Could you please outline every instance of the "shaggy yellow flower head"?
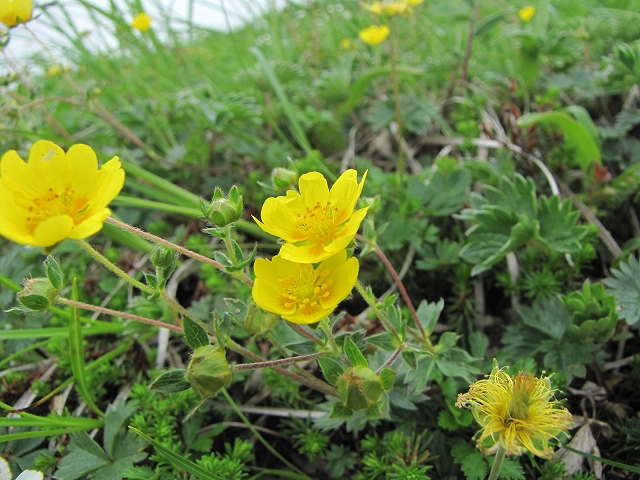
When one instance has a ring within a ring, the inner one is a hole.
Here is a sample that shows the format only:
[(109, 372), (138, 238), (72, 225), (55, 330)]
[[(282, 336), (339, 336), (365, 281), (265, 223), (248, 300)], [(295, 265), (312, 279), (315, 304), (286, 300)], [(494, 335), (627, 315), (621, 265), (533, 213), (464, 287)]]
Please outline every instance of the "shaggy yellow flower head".
[(0, 22), (4, 24), (8, 27), (13, 27), (20, 23), (25, 23), (31, 19), (33, 6), (32, 0), (0, 0)]
[(389, 27), (385, 25), (379, 26), (377, 25), (373, 25), (364, 29), (359, 32), (359, 36), (361, 40), (370, 45), (374, 46), (379, 44), (386, 40), (390, 33)]
[(518, 15), (522, 21), (527, 22), (528, 22), (532, 19), (536, 12), (536, 10), (534, 6), (525, 6), (519, 10)]
[(123, 187), (125, 174), (116, 156), (99, 169), (96, 155), (90, 147), (81, 144), (73, 145), (66, 154), (61, 148), (49, 141), (40, 140), (32, 146), (27, 163), (23, 161), (15, 150), (5, 153), (0, 160), (0, 235), (20, 244), (45, 247), (54, 245), (66, 238), (79, 239), (85, 238), (99, 231), (104, 221), (111, 213), (107, 206), (118, 194)]
[(530, 372), (519, 372), (515, 377), (508, 374), (494, 363), (494, 367), (488, 378), (473, 383), (467, 393), (459, 395), (456, 406), (460, 408), (467, 406), (471, 409), (476, 420), (482, 428), (477, 439), (479, 448), (483, 449), (484, 441), (488, 439), (503, 446), (507, 455), (521, 454), (527, 451), (541, 457), (549, 458), (553, 452), (548, 442), (572, 426), (572, 415), (556, 401), (548, 377), (535, 378)]
[(136, 15), (131, 22), (131, 26), (141, 32), (144, 32), (150, 29), (152, 21), (151, 17), (145, 13), (141, 12)]
[(410, 3), (407, 1), (401, 1), (381, 2), (377, 0), (370, 4), (361, 4), (362, 8), (376, 15), (383, 16), (391, 16), (405, 14), (410, 15), (411, 13)]
[(354, 257), (347, 259), (346, 250), (342, 251), (323, 261), (316, 268), (311, 264), (296, 263), (284, 259), (279, 255), (270, 260), (260, 258), (255, 261), (254, 268), (256, 277), (252, 292), (255, 303), (266, 311), (279, 314), (285, 319), (297, 324), (309, 324), (317, 322), (332, 313), (340, 302), (350, 294), (356, 282), (359, 269), (358, 260)]
[(334, 255), (347, 247), (354, 237), (369, 208), (367, 207), (354, 211), (355, 205), (361, 193), (367, 173), (363, 175), (361, 182), (357, 183), (357, 171), (350, 169), (343, 173), (329, 190), (325, 177), (318, 172), (312, 172), (302, 175), (299, 180), (299, 193), (293, 190), (288, 190), (285, 196), (273, 197), (266, 200), (261, 211), (261, 221), (252, 217), (264, 231), (281, 238), (286, 242), (281, 248), (279, 255), (285, 260), (301, 263), (318, 263)]

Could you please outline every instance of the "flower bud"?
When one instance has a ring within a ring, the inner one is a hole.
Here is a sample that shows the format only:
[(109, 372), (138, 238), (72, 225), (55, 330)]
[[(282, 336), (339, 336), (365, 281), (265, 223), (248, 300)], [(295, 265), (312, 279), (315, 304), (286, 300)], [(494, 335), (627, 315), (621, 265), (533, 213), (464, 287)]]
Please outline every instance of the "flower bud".
[(162, 245), (156, 244), (153, 249), (150, 255), (150, 261), (154, 267), (172, 270), (176, 263), (177, 258), (177, 254), (172, 250), (167, 247)]
[(374, 214), (379, 211), (381, 204), (381, 199), (380, 195), (377, 195), (373, 197), (360, 197), (360, 203), (362, 207), (369, 207), (368, 214)]
[(276, 191), (283, 191), (294, 188), (297, 184), (298, 180), (298, 174), (294, 171), (279, 167), (273, 169), (271, 175), (271, 179), (273, 186)]
[(186, 372), (186, 379), (190, 383), (192, 388), (198, 392), (203, 398), (209, 398), (214, 396), (231, 378), (231, 369), (226, 360), (225, 351), (218, 346), (211, 345), (207, 345), (198, 348), (194, 351)]
[(373, 370), (365, 366), (361, 365), (347, 368), (337, 381), (339, 396), (345, 406), (352, 410), (358, 410), (367, 409), (375, 405), (383, 391), (382, 385), (380, 379)]
[(203, 212), (207, 220), (216, 227), (222, 228), (241, 219), (243, 211), (243, 197), (239, 193), (237, 187), (233, 186), (230, 191), (228, 197), (224, 197), (221, 189), (216, 187), (210, 204), (203, 207)]
[(253, 335), (258, 335), (263, 333), (270, 329), (276, 322), (278, 318), (276, 314), (265, 311), (258, 307), (253, 308), (255, 309), (250, 309), (244, 322), (244, 326), (247, 331), (248, 332)]

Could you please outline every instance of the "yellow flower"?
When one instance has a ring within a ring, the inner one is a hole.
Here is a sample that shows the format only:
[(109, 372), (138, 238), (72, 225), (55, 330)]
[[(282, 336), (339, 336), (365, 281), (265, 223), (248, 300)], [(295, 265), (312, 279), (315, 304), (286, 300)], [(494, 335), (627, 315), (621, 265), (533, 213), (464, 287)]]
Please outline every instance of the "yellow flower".
[(254, 219), (263, 230), (286, 241), (278, 254), (285, 260), (302, 263), (316, 263), (324, 260), (345, 249), (353, 239), (369, 207), (354, 211), (355, 205), (362, 191), (367, 172), (363, 176), (361, 182), (357, 183), (357, 172), (351, 169), (344, 172), (337, 180), (330, 190), (323, 175), (318, 172), (313, 172), (302, 175), (299, 180), (300, 193), (289, 189), (284, 196), (266, 199), (261, 212), (261, 221)]
[(525, 6), (519, 10), (518, 15), (522, 21), (527, 22), (529, 22), (535, 14), (536, 10), (534, 6)]
[(13, 27), (20, 23), (28, 22), (31, 19), (33, 6), (32, 0), (0, 0), (0, 22), (9, 27)]
[(123, 186), (125, 174), (116, 156), (99, 169), (96, 155), (90, 147), (80, 144), (72, 146), (66, 154), (61, 148), (49, 141), (40, 140), (32, 146), (27, 163), (23, 161), (15, 150), (5, 153), (0, 160), (0, 235), (20, 244), (45, 247), (54, 245), (66, 238), (79, 239), (85, 238), (99, 231), (104, 221), (112, 212), (105, 206), (118, 195)]
[(351, 39), (349, 38), (343, 38), (340, 42), (340, 48), (344, 49), (345, 50), (351, 50), (353, 47), (353, 43)]
[(374, 46), (379, 44), (386, 40), (389, 35), (390, 31), (389, 27), (385, 25), (379, 26), (373, 25), (364, 29), (359, 32), (359, 36), (361, 40), (370, 45)]
[(260, 258), (255, 261), (254, 268), (256, 277), (252, 292), (254, 302), (264, 310), (281, 315), (284, 319), (300, 324), (308, 324), (317, 322), (332, 313), (340, 302), (350, 294), (356, 282), (359, 269), (358, 260), (354, 257), (346, 260), (347, 252), (343, 250), (335, 255), (323, 261), (316, 267), (310, 264), (295, 263), (284, 259), (279, 255), (270, 260)]
[(404, 14), (411, 14), (410, 2), (406, 1), (401, 1), (381, 2), (377, 0), (370, 4), (361, 4), (362, 8), (376, 15), (389, 16)]
[(150, 29), (152, 21), (151, 17), (145, 13), (141, 12), (136, 15), (131, 22), (131, 26), (141, 32), (144, 32)]
[(424, 2), (424, 0), (405, 0), (408, 4), (412, 6), (416, 6)]
[(460, 408), (467, 406), (471, 409), (476, 420), (482, 427), (477, 440), (479, 448), (484, 449), (486, 439), (495, 444), (499, 443), (505, 449), (507, 455), (521, 454), (527, 451), (541, 457), (549, 458), (553, 452), (548, 442), (572, 426), (572, 415), (556, 401), (548, 377), (535, 378), (530, 372), (519, 372), (515, 377), (505, 373), (494, 360), (494, 367), (488, 378), (473, 383), (467, 393), (459, 395), (456, 406)]

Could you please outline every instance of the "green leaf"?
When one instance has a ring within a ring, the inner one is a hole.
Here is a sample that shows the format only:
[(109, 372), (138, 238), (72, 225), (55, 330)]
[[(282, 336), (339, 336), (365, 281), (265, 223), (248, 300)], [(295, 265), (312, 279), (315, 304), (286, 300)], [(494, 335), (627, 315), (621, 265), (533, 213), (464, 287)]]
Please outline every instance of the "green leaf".
[(166, 394), (175, 393), (186, 390), (191, 387), (190, 383), (185, 378), (185, 369), (172, 369), (174, 370), (169, 370), (162, 373), (152, 382), (149, 388)]
[(461, 468), (467, 479), (468, 480), (482, 480), (486, 477), (488, 470), (488, 466), (484, 455), (476, 449), (461, 460)]
[(566, 144), (575, 151), (576, 160), (581, 169), (586, 172), (591, 168), (592, 162), (601, 163), (601, 153), (599, 147), (587, 128), (563, 112), (542, 112), (525, 114), (518, 119), (517, 124), (524, 127), (531, 125), (549, 124), (555, 126), (563, 133)]
[(377, 346), (386, 351), (391, 352), (395, 350), (398, 346), (392, 334), (388, 332), (384, 332), (382, 333), (373, 335), (367, 338), (367, 342)]
[(363, 366), (368, 367), (368, 362), (364, 356), (355, 344), (351, 338), (347, 338), (344, 343), (344, 352), (348, 359), (350, 363), (354, 366)]
[(47, 309), (50, 305), (50, 300), (45, 296), (37, 294), (31, 294), (23, 296), (18, 296), (18, 300), (23, 306), (29, 310), (38, 311), (42, 311)]
[[(524, 471), (518, 460), (507, 458), (505, 458), (501, 467), (499, 477), (505, 480), (524, 480), (525, 476)], [(492, 466), (494, 461), (495, 457), (491, 457), (489, 461)]]
[(336, 385), (338, 377), (343, 374), (344, 370), (340, 364), (336, 361), (331, 358), (327, 357), (321, 357), (317, 359), (317, 360), (320, 367), (326, 380), (333, 385)]
[(109, 457), (114, 458), (114, 448), (117, 436), (117, 435), (122, 429), (126, 421), (134, 412), (136, 408), (132, 402), (126, 402), (122, 400), (115, 405), (111, 405), (107, 408), (103, 438), (103, 443), (105, 451)]
[[(354, 109), (356, 106), (359, 99), (363, 96), (371, 82), (376, 78), (389, 75), (391, 72), (391, 66), (385, 66), (370, 71), (364, 74), (356, 81), (351, 85), (348, 98), (346, 103), (350, 109)], [(398, 74), (409, 74), (419, 76), (425, 75), (423, 70), (410, 67), (397, 65), (396, 70)]]
[(556, 195), (550, 198), (542, 197), (540, 207), (539, 215), (540, 229), (535, 237), (553, 251), (564, 253), (572, 253), (581, 250), (582, 246), (580, 242), (587, 233), (587, 228), (576, 225), (580, 212), (574, 211), (570, 200), (568, 199), (563, 202)]
[(640, 320), (640, 265), (634, 256), (630, 256), (628, 262), (619, 264), (619, 269), (612, 269), (611, 273), (611, 277), (604, 280), (608, 293), (614, 297), (619, 308), (619, 319), (625, 319), (628, 324), (632, 325), (636, 323)]
[(516, 311), (522, 320), (524, 324), (558, 340), (562, 338), (571, 321), (571, 317), (569, 313), (563, 306), (559, 299), (554, 297), (549, 299), (540, 300), (534, 303), (533, 307), (523, 306), (519, 307)]
[[(71, 366), (77, 389), (81, 396), (90, 408), (103, 418), (105, 414), (99, 409), (94, 400), (94, 392), (89, 388), (85, 374), (85, 367), (83, 343), (83, 335), (82, 326), (80, 320), (80, 313), (78, 308), (72, 307), (73, 315), (69, 325), (69, 355)], [(77, 278), (74, 278), (72, 288), (72, 299), (76, 301), (78, 300)]]
[(440, 299), (437, 303), (434, 302), (428, 303), (424, 300), (422, 300), (416, 312), (417, 316), (427, 335), (431, 335), (434, 329), (440, 315), (444, 307), (444, 300)]
[(415, 351), (408, 349), (404, 349), (401, 354), (402, 358), (407, 365), (413, 370), (416, 370), (418, 366), (418, 360)]
[(385, 391), (389, 391), (393, 388), (396, 376), (396, 372), (392, 368), (386, 367), (381, 371), (379, 376), (381, 381), (382, 386)]
[(224, 477), (215, 474), (208, 471), (187, 459), (182, 455), (176, 453), (170, 450), (135, 428), (130, 426), (129, 429), (152, 445), (156, 450), (159, 455), (169, 461), (173, 465), (182, 469), (188, 473), (194, 475), (200, 480), (224, 480)]
[(60, 266), (56, 259), (52, 256), (48, 256), (44, 263), (47, 278), (56, 290), (60, 290), (64, 285), (64, 275)]
[(330, 414), (331, 418), (340, 419), (346, 419), (352, 417), (353, 411), (345, 406), (340, 402), (336, 402), (332, 404), (332, 409)]
[(64, 480), (75, 480), (84, 476), (100, 468), (110, 464), (110, 459), (95, 441), (91, 439), (86, 432), (77, 432), (70, 435), (71, 439), (69, 446), (69, 454), (62, 458), (55, 473), (56, 477), (64, 478)]
[(191, 349), (195, 350), (196, 349), (210, 344), (209, 336), (204, 328), (196, 321), (190, 317), (184, 316), (182, 321), (184, 332), (185, 340)]

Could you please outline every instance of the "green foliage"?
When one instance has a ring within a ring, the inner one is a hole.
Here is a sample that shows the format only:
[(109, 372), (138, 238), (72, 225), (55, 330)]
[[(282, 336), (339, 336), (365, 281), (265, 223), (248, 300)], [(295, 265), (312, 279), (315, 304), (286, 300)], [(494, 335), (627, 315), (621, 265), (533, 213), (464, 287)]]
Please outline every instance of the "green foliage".
[(573, 292), (561, 298), (562, 303), (571, 315), (571, 327), (575, 332), (583, 337), (586, 341), (601, 344), (607, 341), (613, 335), (618, 318), (614, 296), (606, 295), (603, 284), (592, 284), (587, 280), (580, 291)]
[(535, 186), (532, 180), (516, 175), (513, 182), (503, 176), (499, 189), (485, 185), (485, 198), (474, 196), (472, 200), (473, 208), (464, 210), (458, 217), (476, 224), (467, 231), (468, 242), (460, 253), (463, 259), (474, 265), (472, 276), (489, 269), (509, 253), (528, 243), (534, 244), (546, 252), (572, 253), (581, 249), (580, 241), (587, 232), (585, 227), (577, 226), (578, 212), (573, 211), (568, 200), (561, 203), (557, 195), (549, 199), (542, 197), (538, 202)]
[(604, 280), (609, 292), (615, 299), (616, 304), (620, 307), (619, 314), (620, 319), (624, 319), (628, 324), (633, 325), (640, 319), (640, 266), (635, 257), (630, 256), (628, 261), (620, 264), (618, 269), (612, 269), (611, 273), (611, 277)]

